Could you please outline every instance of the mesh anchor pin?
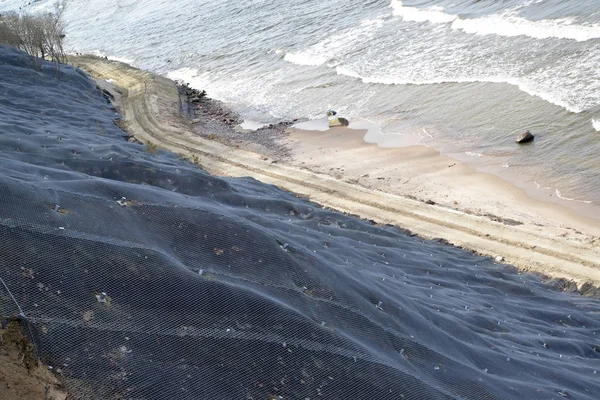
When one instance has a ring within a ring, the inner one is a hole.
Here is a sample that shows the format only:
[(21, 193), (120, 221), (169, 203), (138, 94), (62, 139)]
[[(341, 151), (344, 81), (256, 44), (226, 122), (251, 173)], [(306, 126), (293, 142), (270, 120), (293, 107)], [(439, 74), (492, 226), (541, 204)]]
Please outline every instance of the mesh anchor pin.
[(97, 294), (95, 296), (98, 302), (104, 303), (108, 303), (110, 301), (110, 297), (104, 292)]

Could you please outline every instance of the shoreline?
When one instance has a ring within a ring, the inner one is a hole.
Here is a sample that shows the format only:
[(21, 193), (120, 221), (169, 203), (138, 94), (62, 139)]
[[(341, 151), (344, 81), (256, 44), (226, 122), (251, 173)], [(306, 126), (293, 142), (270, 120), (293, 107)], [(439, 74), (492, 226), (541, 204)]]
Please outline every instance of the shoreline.
[[(113, 80), (123, 93), (116, 105), (123, 116), (123, 128), (142, 142), (151, 142), (162, 148), (187, 157), (195, 157), (203, 168), (213, 174), (229, 176), (249, 176), (305, 197), (321, 205), (383, 224), (392, 224), (428, 239), (437, 238), (486, 256), (499, 257), (525, 271), (532, 271), (553, 277), (571, 279), (581, 284), (587, 283), (600, 284), (600, 253), (598, 249), (600, 228), (561, 209), (525, 201), (516, 187), (505, 187), (504, 201), (517, 201), (519, 212), (513, 215), (514, 205), (503, 203), (497, 197), (498, 185), (484, 185), (491, 175), (482, 173), (427, 148), (426, 153), (398, 148), (386, 149), (363, 143), (361, 132), (348, 135), (341, 129), (330, 135), (319, 132), (302, 131), (301, 140), (297, 130), (274, 126), (266, 127), (263, 137), (270, 137), (275, 144), (287, 144), (291, 153), (277, 158), (277, 152), (260, 154), (262, 148), (268, 149), (269, 144), (253, 142), (239, 133), (220, 138), (218, 132), (201, 134), (200, 121), (189, 121), (181, 115), (178, 104), (180, 96), (174, 81), (118, 62), (91, 57), (74, 57), (72, 61), (96, 78)], [(368, 170), (385, 155), (389, 160), (401, 158), (406, 162), (393, 167), (416, 171), (416, 165), (426, 163), (433, 170), (416, 175), (415, 181), (430, 181), (439, 186), (437, 192), (415, 191), (415, 186), (395, 187), (396, 191), (382, 191), (384, 185), (365, 185), (355, 172), (370, 173), (371, 182), (384, 181), (372, 171), (386, 172), (386, 168)], [(486, 205), (474, 210), (461, 204), (458, 199), (473, 199)], [(450, 183), (459, 188), (477, 188), (469, 191), (443, 192), (439, 187), (449, 187)], [(447, 197), (448, 201), (431, 198), (433, 193)], [(489, 201), (483, 202), (476, 196), (485, 195)], [(448, 159), (456, 164), (449, 169)], [(334, 158), (327, 152), (339, 153)], [(536, 211), (543, 208), (542, 217)], [(453, 209), (453, 201), (460, 203)], [(452, 181), (462, 177), (459, 183)]]
[[(528, 171), (523, 175), (511, 165), (485, 162), (484, 160), (495, 160), (494, 156), (478, 153), (479, 150), (465, 151), (447, 148), (444, 142), (438, 141), (428, 132), (424, 128), (422, 133), (384, 134), (377, 132), (380, 128), (376, 123), (358, 120), (361, 125), (372, 125), (372, 129), (365, 136), (365, 143), (375, 143), (382, 148), (424, 147), (435, 151), (441, 156), (446, 156), (465, 164), (477, 171), (495, 176), (516, 187), (523, 190), (532, 198), (568, 208), (585, 217), (595, 219), (600, 225), (600, 203), (593, 201), (591, 196), (585, 194), (581, 195), (573, 194), (567, 189), (561, 187), (555, 183), (548, 183), (541, 180), (539, 184), (534, 172)], [(221, 108), (226, 109), (227, 116), (235, 115), (236, 119), (235, 125), (224, 124), (238, 132), (242, 130), (250, 133), (270, 125), (271, 124), (254, 121), (247, 121), (225, 102), (219, 100), (209, 99), (219, 104)], [(254, 151), (276, 157), (278, 153), (286, 153), (284, 145), (272, 152), (273, 145), (256, 147), (257, 137), (249, 141), (244, 141), (244, 145), (248, 145)], [(72, 54), (88, 55), (126, 64), (136, 68), (128, 63), (134, 61), (122, 57), (99, 55), (99, 51), (87, 54), (77, 53)], [(164, 76), (177, 82), (184, 81), (171, 76), (172, 71), (164, 74)], [(316, 120), (307, 120), (300, 117), (301, 121), (311, 122)], [(508, 145), (516, 146), (513, 141), (509, 141)], [(232, 144), (231, 140), (226, 140), (226, 144)], [(248, 122), (248, 128), (241, 127)]]
[(292, 162), (296, 166), (331, 175), (346, 182), (357, 183), (368, 188), (431, 203), (461, 212), (482, 216), (511, 225), (532, 224), (556, 230), (556, 234), (565, 234), (567, 230), (579, 230), (594, 236), (600, 235), (600, 229), (595, 221), (564, 205), (542, 200), (532, 196), (524, 189), (491, 173), (481, 171), (451, 156), (443, 155), (433, 148), (419, 145), (404, 147), (382, 147), (375, 143), (365, 140), (366, 130), (337, 127), (327, 131), (315, 131), (292, 128), (289, 138), (285, 140), (291, 148)]
[[(410, 138), (401, 138), (405, 135), (391, 135), (381, 134), (377, 125), (364, 121), (359, 121), (346, 128), (337, 127), (329, 130), (325, 121), (313, 120), (293, 126), (306, 132), (309, 138), (316, 134), (320, 134), (319, 140), (327, 140), (327, 145), (340, 151), (350, 150), (357, 151), (360, 146), (376, 146), (376, 150), (364, 151), (362, 157), (366, 154), (372, 158), (393, 152), (397, 152), (398, 158), (385, 157), (385, 163), (402, 164), (397, 162), (400, 157), (421, 157), (423, 161), (434, 160), (433, 164), (438, 166), (437, 172), (443, 171), (445, 162), (449, 168), (457, 167), (447, 174), (460, 181), (463, 174), (476, 175), (480, 177), (478, 185), (491, 186), (490, 181), (494, 182), (498, 190), (506, 192), (508, 188), (519, 194), (519, 198), (530, 203), (530, 207), (553, 208), (552, 217), (556, 211), (569, 227), (580, 226), (584, 229), (592, 229), (594, 235), (600, 235), (600, 229), (595, 229), (600, 223), (600, 206), (584, 201), (562, 198), (558, 189), (547, 187), (542, 188), (537, 182), (528, 178), (524, 179), (517, 172), (508, 170), (499, 172), (499, 168), (481, 163), (473, 163), (466, 161), (467, 157), (461, 157), (459, 153), (441, 151), (435, 146), (416, 142)], [(414, 175), (428, 174), (432, 171), (426, 166), (421, 168), (414, 161), (411, 165)], [(443, 203), (439, 193), (430, 194), (436, 190), (430, 187), (428, 191), (431, 196), (438, 198), (438, 203)], [(458, 207), (453, 203), (446, 206), (474, 213), (473, 206), (469, 209)], [(391, 174), (388, 179), (394, 182), (393, 169), (386, 166), (385, 171)], [(404, 195), (411, 195), (407, 190), (399, 191), (393, 187), (392, 192)], [(451, 189), (457, 184), (439, 182), (444, 186)], [(337, 135), (337, 140), (329, 140), (329, 136), (342, 132), (344, 135)], [(413, 192), (423, 190), (422, 186), (412, 187)], [(362, 141), (356, 136), (358, 130), (362, 130)], [(503, 210), (501, 214), (515, 213), (515, 210)], [(346, 145), (346, 141), (353, 142), (352, 149)], [(479, 215), (494, 214), (490, 210)], [(483, 194), (482, 201), (491, 196)], [(295, 143), (302, 139), (298, 134)], [(314, 145), (322, 145), (318, 141), (314, 141)], [(508, 204), (509, 200), (504, 198), (504, 203)], [(371, 164), (368, 168), (378, 168)], [(544, 193), (541, 189), (551, 191)], [(386, 191), (384, 187), (377, 188)]]

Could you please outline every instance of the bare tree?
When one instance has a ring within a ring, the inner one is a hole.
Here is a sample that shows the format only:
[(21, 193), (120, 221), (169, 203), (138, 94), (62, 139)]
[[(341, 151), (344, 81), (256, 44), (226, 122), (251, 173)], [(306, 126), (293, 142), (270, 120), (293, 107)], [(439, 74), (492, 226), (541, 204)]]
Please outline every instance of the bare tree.
[(65, 36), (65, 32), (63, 19), (63, 15), (66, 5), (66, 0), (56, 2), (53, 11), (34, 15), (25, 13), (21, 14), (14, 13), (10, 13), (4, 16), (0, 16), (0, 43), (16, 47), (25, 52), (29, 55), (36, 70), (40, 69), (43, 63), (43, 60), (47, 59), (55, 63), (58, 79), (60, 75), (60, 64), (67, 63), (67, 58), (63, 43)]
[(40, 70), (45, 56), (45, 41), (44, 36), (45, 34), (43, 25), (38, 16), (24, 15), (21, 18), (22, 50), (29, 54), (34, 67), (36, 70)]
[(19, 30), (19, 15), (15, 13), (9, 13), (3, 16), (0, 16), (0, 43), (6, 44), (14, 47), (21, 48), (21, 36)]
[(63, 45), (63, 41), (65, 37), (65, 31), (63, 19), (63, 14), (66, 7), (66, 1), (64, 1), (55, 3), (54, 11), (43, 16), (43, 22), (45, 34), (45, 49), (46, 47), (48, 57), (55, 63), (56, 66), (57, 80), (60, 76), (60, 64), (63, 64), (67, 62), (67, 56)]
[(67, 60), (66, 54), (63, 47), (63, 41), (65, 37), (65, 31), (63, 19), (63, 14), (66, 7), (66, 1), (65, 1), (55, 3), (55, 7), (54, 12), (49, 13), (44, 16), (44, 22), (47, 42), (46, 44), (51, 60), (56, 62), (65, 63)]

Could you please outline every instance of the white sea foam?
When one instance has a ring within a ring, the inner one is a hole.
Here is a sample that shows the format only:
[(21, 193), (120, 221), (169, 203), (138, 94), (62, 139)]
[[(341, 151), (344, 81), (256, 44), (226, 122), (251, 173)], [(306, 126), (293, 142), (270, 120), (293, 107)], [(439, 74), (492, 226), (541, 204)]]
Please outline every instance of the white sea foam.
[(540, 184), (535, 180), (533, 181), (537, 187), (537, 189), (547, 190), (552, 188), (549, 187), (542, 187), (541, 184)]
[(324, 64), (328, 61), (328, 56), (321, 54), (320, 55), (318, 51), (310, 50), (300, 52), (296, 53), (288, 53), (284, 56), (284, 60), (294, 64), (306, 66), (318, 66)]
[(563, 200), (570, 201), (574, 201), (583, 203), (587, 204), (591, 204), (592, 202), (593, 201), (584, 200), (580, 200), (563, 196), (561, 192), (557, 189), (555, 189), (556, 196)]
[(351, 69), (347, 67), (341, 66), (337, 66), (336, 68), (336, 72), (338, 75), (342, 75), (359, 79), (363, 79), (358, 73)]
[[(384, 21), (380, 18), (368, 19), (361, 22), (358, 26), (347, 29), (339, 33), (332, 35), (324, 40), (313, 45), (304, 50), (297, 52), (287, 52), (283, 59), (296, 65), (315, 66), (323, 65), (327, 63), (338, 55), (347, 53), (358, 46), (367, 42), (372, 38), (377, 29), (382, 26)], [(339, 63), (331, 63), (330, 66), (335, 66)]]
[(422, 144), (423, 140), (428, 139), (426, 138), (433, 139), (435, 138), (424, 128), (421, 129), (425, 135), (422, 134), (418, 131), (416, 131), (417, 136), (418, 134), (419, 139), (417, 143), (418, 144)]
[[(427, 79), (419, 80), (407, 79), (403, 77), (397, 77), (393, 75), (368, 77), (362, 75), (350, 68), (343, 66), (337, 66), (336, 71), (338, 75), (343, 75), (359, 79), (364, 83), (391, 85), (428, 85), (448, 83), (474, 83), (478, 82), (485, 83), (503, 83), (516, 86), (522, 91), (532, 96), (536, 96), (544, 100), (574, 113), (579, 113), (585, 110), (586, 108), (561, 99), (557, 95), (545, 91), (544, 88), (538, 88), (536, 84), (524, 81), (517, 78), (509, 77), (487, 77), (483, 76), (479, 77), (442, 77), (435, 79)], [(600, 120), (597, 124), (600, 125)]]
[(467, 33), (481, 35), (490, 35), (492, 34), (509, 37), (520, 36), (526, 36), (537, 39), (557, 38), (574, 40), (580, 42), (600, 38), (600, 24), (588, 25), (575, 24), (572, 18), (532, 21), (515, 15), (510, 10), (501, 14), (487, 16), (475, 19), (466, 19), (458, 18), (452, 22), (452, 28), (463, 31)]
[(125, 63), (131, 65), (136, 61), (133, 59), (122, 57), (107, 55), (104, 53), (98, 50), (95, 50), (90, 53), (99, 57), (105, 57), (110, 60)]
[(583, 200), (572, 198), (567, 197), (563, 195), (559, 189), (552, 188), (547, 186), (543, 186), (540, 184), (535, 180), (533, 181), (535, 184), (538, 190), (554, 190), (555, 193), (557, 197), (563, 200), (568, 201), (573, 201), (582, 203), (587, 204), (591, 204), (594, 202), (587, 200)]
[(445, 13), (441, 7), (434, 7), (422, 9), (403, 5), (402, 1), (398, 0), (392, 0), (390, 5), (393, 9), (393, 15), (401, 17), (406, 21), (440, 23), (449, 23), (455, 20), (459, 16)]
[(135, 61), (136, 60), (127, 58), (122, 57), (112, 56), (107, 56), (108, 59), (111, 60), (120, 62), (132, 65)]
[(576, 24), (572, 18), (553, 19), (533, 21), (516, 15), (516, 11), (519, 7), (496, 14), (478, 18), (461, 18), (456, 15), (447, 13), (438, 7), (426, 8), (419, 8), (406, 6), (399, 0), (392, 0), (390, 6), (393, 10), (393, 15), (401, 17), (406, 21), (421, 22), (429, 22), (433, 24), (444, 24), (451, 23), (452, 29), (461, 30), (467, 33), (481, 35), (489, 35), (493, 34), (507, 37), (526, 36), (538, 39), (556, 38), (583, 41), (600, 38), (600, 24)]
[(477, 157), (484, 157), (484, 154), (475, 152), (466, 151), (465, 154), (470, 156)]
[[(388, 48), (393, 48), (391, 44), (382, 43), (379, 27), (391, 20), (380, 17), (367, 20), (346, 30), (331, 33), (327, 38), (298, 52), (289, 52), (282, 57), (289, 63), (307, 66), (326, 66), (335, 70), (338, 75), (348, 76), (363, 82), (390, 85), (426, 85), (446, 83), (467, 83), (480, 82), (503, 83), (514, 85), (527, 94), (538, 97), (572, 112), (577, 113), (596, 107), (600, 102), (596, 84), (585, 77), (590, 75), (584, 71), (592, 71), (597, 63), (597, 53), (593, 52), (571, 57), (567, 56), (545, 69), (523, 72), (518, 64), (503, 64), (509, 61), (500, 56), (498, 67), (482, 68), (479, 61), (467, 65), (463, 68), (456, 67), (466, 62), (470, 53), (459, 48), (455, 53), (440, 51), (444, 56), (427, 63), (428, 57), (420, 54), (427, 54), (427, 46), (415, 41), (408, 42), (398, 53), (406, 56), (396, 58), (388, 57)], [(356, 49), (364, 49), (367, 43), (371, 43), (368, 60)], [(573, 74), (581, 75), (582, 78), (566, 80), (565, 76), (572, 77)], [(303, 88), (292, 88), (293, 93), (299, 92)], [(436, 42), (437, 35), (432, 35), (434, 45)], [(279, 48), (273, 47), (271, 52), (278, 52)]]
[(600, 132), (600, 120), (592, 119), (592, 125), (595, 130), (599, 132)]
[(168, 72), (166, 75), (168, 78), (177, 81), (182, 81), (190, 84), (194, 87), (193, 82), (197, 79), (199, 75), (199, 71), (197, 69), (185, 67), (180, 69)]
[(258, 121), (267, 121), (295, 117), (299, 115), (305, 115), (301, 112), (297, 113), (298, 103), (286, 101), (290, 93), (284, 93), (278, 98), (273, 98), (274, 87), (277, 87), (279, 81), (284, 80), (286, 76), (276, 75), (276, 72), (257, 76), (248, 76), (248, 74), (232, 74), (226, 71), (204, 71), (193, 68), (186, 67), (167, 72), (166, 76), (171, 79), (186, 82), (193, 88), (205, 90), (209, 93), (211, 97), (228, 103), (234, 107), (238, 106), (244, 108), (251, 107), (255, 112), (245, 116)]

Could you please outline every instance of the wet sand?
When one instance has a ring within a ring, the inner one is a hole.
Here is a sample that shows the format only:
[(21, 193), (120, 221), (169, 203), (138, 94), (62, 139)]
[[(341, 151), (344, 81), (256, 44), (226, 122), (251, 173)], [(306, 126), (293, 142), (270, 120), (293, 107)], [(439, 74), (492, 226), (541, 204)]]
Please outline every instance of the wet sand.
[(308, 130), (292, 128), (289, 136), (285, 139), (290, 149), (294, 165), (330, 175), (341, 180), (384, 192), (405, 196), (463, 212), (490, 218), (513, 226), (530, 225), (541, 230), (552, 230), (554, 234), (583, 241), (587, 235), (600, 236), (600, 220), (581, 215), (569, 207), (533, 198), (524, 190), (492, 174), (481, 172), (451, 157), (443, 156), (436, 150), (423, 146), (395, 147), (384, 148), (365, 141), (366, 130), (337, 127), (326, 131)]

